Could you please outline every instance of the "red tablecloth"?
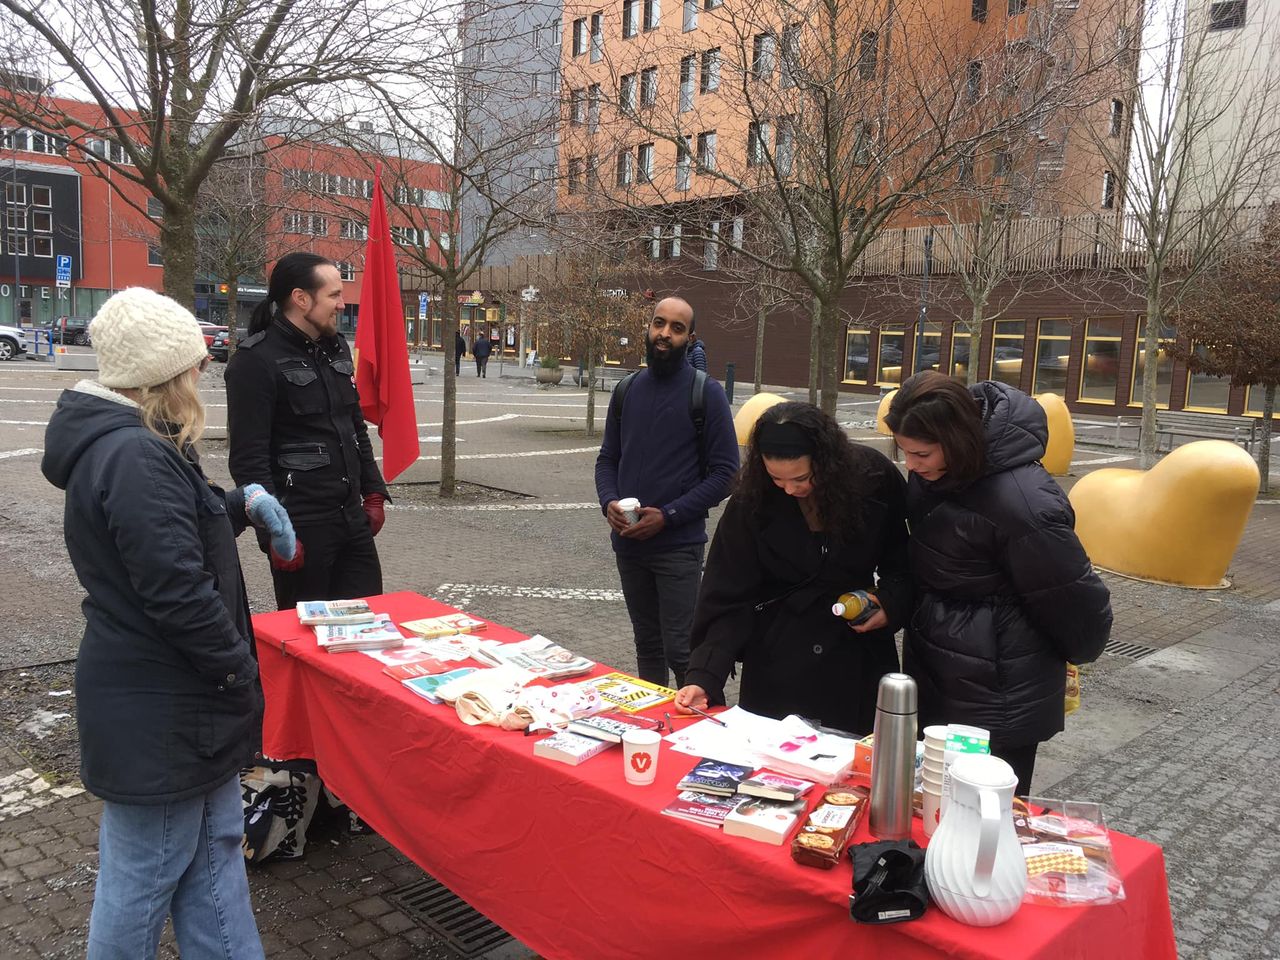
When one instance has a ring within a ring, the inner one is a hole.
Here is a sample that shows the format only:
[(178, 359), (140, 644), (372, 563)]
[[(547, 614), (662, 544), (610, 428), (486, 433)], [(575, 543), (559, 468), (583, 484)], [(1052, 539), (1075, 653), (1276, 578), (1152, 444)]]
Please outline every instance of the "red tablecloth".
[[(487, 916), (550, 959), (620, 960), (689, 954), (703, 960), (763, 957), (853, 957), (860, 948), (894, 960), (943, 956), (961, 958), (1176, 958), (1162, 852), (1157, 846), (1113, 832), (1111, 838), (1128, 899), (1105, 907), (1065, 908), (1026, 905), (1006, 925), (984, 929), (960, 925), (933, 908), (919, 921), (880, 927), (857, 925), (847, 917), (852, 873), (847, 861), (829, 872), (793, 863), (787, 850), (660, 815), (694, 759), (664, 748), (655, 785), (640, 788), (625, 784), (617, 747), (575, 768), (533, 756), (534, 736), (463, 724), (450, 706), (429, 704), (381, 673), (381, 663), (358, 653), (328, 654), (318, 649), (312, 632), (289, 611), (254, 617), (266, 700), (265, 751), (278, 758), (313, 757), (326, 784), (387, 840)], [(409, 592), (373, 598), (372, 606), (399, 621), (451, 612), (452, 608)], [(518, 633), (494, 624), (482, 635), (503, 640), (521, 639)]]

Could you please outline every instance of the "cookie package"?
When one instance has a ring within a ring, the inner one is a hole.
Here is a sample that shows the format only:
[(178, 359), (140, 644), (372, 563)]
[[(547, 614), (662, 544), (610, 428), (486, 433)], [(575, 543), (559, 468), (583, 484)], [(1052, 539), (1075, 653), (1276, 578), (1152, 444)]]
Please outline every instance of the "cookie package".
[(828, 788), (793, 839), (791, 845), (792, 858), (799, 864), (831, 870), (839, 861), (868, 806), (869, 792), (862, 784), (839, 784)]

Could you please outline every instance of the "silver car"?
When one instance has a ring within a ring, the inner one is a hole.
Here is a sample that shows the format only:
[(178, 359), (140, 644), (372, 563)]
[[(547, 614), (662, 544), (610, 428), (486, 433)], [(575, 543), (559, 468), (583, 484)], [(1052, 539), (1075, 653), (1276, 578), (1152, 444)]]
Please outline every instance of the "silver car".
[(25, 332), (19, 328), (8, 326), (0, 326), (0, 361), (5, 361), (21, 357), (27, 352), (27, 346)]

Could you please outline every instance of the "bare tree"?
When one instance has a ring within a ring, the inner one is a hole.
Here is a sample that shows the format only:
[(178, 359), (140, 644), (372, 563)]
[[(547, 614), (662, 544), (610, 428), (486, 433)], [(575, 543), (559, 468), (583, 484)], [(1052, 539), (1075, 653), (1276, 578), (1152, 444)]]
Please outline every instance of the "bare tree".
[(159, 230), (166, 293), (183, 304), (192, 304), (197, 255), (196, 226), (200, 190), (221, 156), (250, 119), (268, 110), (280, 116), (293, 115), (302, 101), (313, 112), (330, 103), (335, 114), (350, 90), (420, 73), (420, 65), (431, 59), (434, 32), (423, 30), (423, 11), (365, 0), (320, 0), (304, 5), (291, 0), (180, 0), (157, 4), (135, 0), (0, 0), (0, 26), (5, 59), (15, 70), (48, 78), (45, 90), (34, 94), (13, 85), (0, 86), (0, 114), (65, 138), (86, 157), (95, 173), (108, 178), (123, 200), (132, 202), (122, 183), (140, 184), (163, 206)]
[[(1115, 268), (1145, 301), (1144, 357), (1156, 357), (1162, 331), (1204, 272), (1214, 269), (1227, 247), (1255, 226), (1265, 211), (1258, 205), (1275, 189), (1280, 157), (1280, 64), (1272, 54), (1280, 40), (1280, 15), (1260, 4), (1248, 6), (1249, 24), (1234, 21), (1234, 11), (1243, 14), (1244, 5), (1212, 4), (1198, 0), (1167, 0), (1162, 4), (1149, 4), (1145, 24), (1132, 23), (1120, 36), (1123, 53), (1138, 58), (1135, 85), (1115, 100), (1111, 119), (1093, 127), (1091, 137), (1106, 165), (1100, 191), (1103, 208), (1123, 206)], [(1158, 405), (1156, 363), (1143, 363), (1140, 456), (1143, 468), (1155, 463), (1157, 442), (1155, 413)], [(1132, 139), (1117, 135), (1117, 112), (1131, 109)], [(1220, 6), (1233, 14), (1228, 22), (1212, 11)], [(1145, 40), (1140, 50), (1136, 43), (1139, 25)]]

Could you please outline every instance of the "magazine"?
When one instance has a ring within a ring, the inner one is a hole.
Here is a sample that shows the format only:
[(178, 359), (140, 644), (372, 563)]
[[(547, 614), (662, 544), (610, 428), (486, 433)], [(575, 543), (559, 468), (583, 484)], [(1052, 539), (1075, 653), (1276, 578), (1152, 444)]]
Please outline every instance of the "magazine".
[(316, 601), (299, 602), (296, 608), (300, 623), (304, 625), (366, 623), (374, 620), (375, 614), (365, 600), (350, 600)]
[(443, 673), (411, 678), (403, 681), (403, 685), (412, 692), (435, 704), (444, 703), (443, 699), (436, 695), (436, 691), (442, 686), (450, 682), (475, 672), (477, 668), (471, 667), (461, 667)]
[[(366, 655), (388, 666), (409, 664), (424, 661), (461, 661), (471, 658), (468, 649), (459, 645), (447, 638), (428, 640), (415, 636), (405, 637), (402, 645), (393, 649), (364, 651)], [(426, 672), (440, 672), (435, 669)]]
[(451, 614), (402, 622), (400, 626), (418, 636), (428, 639), (463, 634), (484, 628), (488, 624), (463, 613)]
[(373, 621), (361, 623), (318, 625), (314, 627), (319, 647), (331, 653), (356, 650), (385, 649), (402, 645), (405, 639), (387, 615), (377, 615)]
[(568, 730), (578, 734), (613, 743), (620, 743), (623, 735), (632, 730), (651, 730), (660, 729), (661, 721), (631, 716), (624, 713), (613, 711), (575, 719), (569, 722)]
[(596, 665), (594, 661), (571, 652), (541, 635), (536, 635), (526, 640), (513, 643), (503, 643), (495, 641), (484, 641), (476, 645), (474, 656), (478, 659), (496, 666), (505, 663), (511, 663), (535, 675), (551, 679), (574, 677), (590, 672)]
[(677, 690), (651, 683), (619, 672), (614, 672), (583, 681), (594, 686), (604, 700), (615, 708), (630, 713), (638, 713), (655, 706), (674, 701)]

